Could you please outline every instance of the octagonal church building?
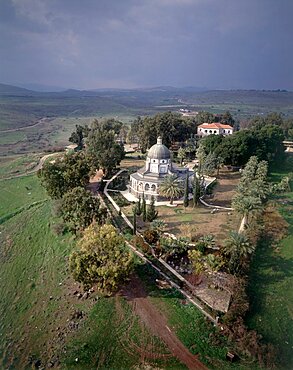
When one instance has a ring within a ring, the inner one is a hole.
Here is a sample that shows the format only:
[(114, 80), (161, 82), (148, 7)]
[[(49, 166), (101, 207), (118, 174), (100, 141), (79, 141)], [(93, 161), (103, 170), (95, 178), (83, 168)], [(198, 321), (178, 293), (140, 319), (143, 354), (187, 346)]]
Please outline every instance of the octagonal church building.
[(155, 200), (158, 201), (166, 200), (165, 198), (159, 195), (159, 188), (165, 177), (172, 175), (175, 175), (183, 180), (188, 176), (189, 170), (186, 168), (176, 168), (172, 162), (170, 150), (166, 146), (162, 144), (162, 137), (157, 137), (157, 143), (150, 148), (147, 155), (145, 166), (137, 171), (137, 172), (130, 175), (129, 192), (137, 199), (144, 194), (145, 200), (150, 200), (151, 196), (154, 196)]

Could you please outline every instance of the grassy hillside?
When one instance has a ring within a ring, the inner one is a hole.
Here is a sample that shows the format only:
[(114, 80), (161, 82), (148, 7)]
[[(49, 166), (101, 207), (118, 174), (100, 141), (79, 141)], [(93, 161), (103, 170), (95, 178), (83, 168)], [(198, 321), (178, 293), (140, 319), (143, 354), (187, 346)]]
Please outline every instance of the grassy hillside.
[[(174, 357), (161, 339), (151, 331), (135, 313), (135, 307), (128, 303), (123, 295), (119, 294), (109, 298), (104, 297), (97, 300), (94, 293), (89, 299), (80, 299), (76, 293), (82, 291), (79, 285), (73, 281), (68, 270), (68, 255), (75, 245), (76, 241), (70, 234), (56, 235), (54, 226), (58, 220), (52, 216), (52, 202), (48, 200), (35, 175), (0, 182), (1, 197), (0, 201), (2, 222), (0, 226), (0, 354), (0, 368), (28, 368), (41, 366), (48, 367), (59, 365), (64, 369), (121, 368), (134, 368), (142, 365), (170, 369), (184, 369), (185, 367)], [(211, 368), (231, 368), (225, 359), (227, 344), (223, 339), (215, 343), (212, 334), (216, 329), (193, 307), (174, 290), (159, 291), (155, 283), (156, 274), (138, 263), (136, 272), (143, 279), (145, 288), (153, 303), (167, 318), (169, 327), (176, 332), (182, 343)], [(250, 365), (235, 364), (232, 368), (251, 369)], [(81, 313), (82, 317), (76, 317), (76, 312)]]
[[(263, 337), (265, 341), (273, 343), (278, 348), (279, 356), (280, 368), (285, 369), (292, 369), (293, 363), (293, 294), (292, 286), (293, 282), (293, 191), (281, 196), (276, 199), (281, 214), (288, 223), (288, 227), (287, 236), (276, 245), (273, 245), (269, 239), (263, 240), (256, 252), (252, 265), (249, 290), (252, 305), (248, 320), (249, 327), (256, 329)], [(292, 170), (291, 166), (287, 167), (280, 165), (278, 169), (271, 173), (271, 180), (278, 180), (288, 172)], [(291, 181), (292, 190), (293, 185)]]
[(12, 214), (16, 211), (20, 210), (24, 207), (36, 202), (48, 199), (44, 189), (40, 184), (35, 175), (28, 176), (17, 178), (9, 180), (4, 180), (0, 181), (0, 220), (6, 216), (6, 217)]

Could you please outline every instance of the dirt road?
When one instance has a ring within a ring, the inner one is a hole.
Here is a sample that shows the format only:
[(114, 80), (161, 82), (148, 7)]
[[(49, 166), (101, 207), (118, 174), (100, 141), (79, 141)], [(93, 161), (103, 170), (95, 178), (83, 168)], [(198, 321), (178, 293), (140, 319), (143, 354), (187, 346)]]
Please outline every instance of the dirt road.
[(137, 276), (133, 276), (128, 286), (126, 286), (122, 292), (132, 306), (135, 312), (141, 319), (148, 329), (155, 335), (159, 337), (164, 341), (172, 355), (176, 357), (190, 369), (194, 370), (198, 369), (207, 370), (206, 366), (198, 360), (197, 356), (192, 354), (182, 343), (177, 337), (168, 325), (166, 317), (152, 304), (145, 291), (140, 280)]
[(53, 153), (47, 154), (40, 158), (39, 162), (38, 163), (35, 167), (28, 171), (24, 173), (16, 174), (6, 177), (0, 179), (0, 181), (13, 179), (14, 178), (18, 178), (28, 176), (32, 174), (37, 172), (38, 170), (42, 168), (43, 165), (47, 158), (53, 157), (63, 152), (55, 152)]
[(0, 133), (6, 133), (20, 131), (28, 129), (33, 128), (45, 122), (48, 122), (52, 120), (52, 118), (47, 118), (46, 117), (39, 119), (37, 122), (31, 125), (26, 126), (12, 129), (0, 130)]

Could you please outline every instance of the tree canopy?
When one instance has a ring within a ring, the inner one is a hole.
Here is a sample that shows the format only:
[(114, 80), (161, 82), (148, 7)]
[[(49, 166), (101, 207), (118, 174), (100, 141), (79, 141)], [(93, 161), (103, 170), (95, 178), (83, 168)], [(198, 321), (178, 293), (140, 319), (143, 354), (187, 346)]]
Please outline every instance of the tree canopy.
[(248, 256), (254, 252), (255, 248), (249, 241), (245, 235), (238, 233), (234, 231), (230, 231), (228, 239), (225, 240), (223, 252), (230, 258), (228, 264), (230, 273), (238, 273), (240, 270), (241, 263), (243, 259), (247, 258)]
[(100, 203), (98, 199), (92, 195), (90, 191), (88, 191), (81, 187), (76, 187), (65, 194), (62, 200), (62, 214), (63, 220), (67, 223), (69, 230), (75, 233), (79, 230), (83, 230), (87, 227), (94, 221), (99, 224), (103, 223), (105, 219), (107, 214), (106, 209), (100, 208)]
[(83, 284), (86, 289), (87, 289), (95, 284), (101, 293), (108, 294), (115, 290), (128, 276), (133, 266), (133, 255), (126, 246), (123, 237), (119, 235), (113, 226), (106, 224), (102, 226), (92, 225), (84, 231), (84, 235), (78, 244), (78, 250), (73, 252), (70, 257), (70, 269), (75, 280)]
[(173, 203), (174, 198), (177, 198), (183, 195), (184, 191), (183, 183), (181, 179), (180, 179), (175, 175), (170, 175), (166, 177), (165, 177), (163, 181), (160, 185), (159, 188), (159, 194), (165, 197), (170, 199), (170, 204), (174, 204)]
[(94, 120), (91, 126), (88, 136), (86, 144), (87, 144), (86, 152), (88, 157), (91, 164), (92, 169), (102, 169), (105, 175), (112, 171), (120, 162), (124, 156), (124, 149), (122, 145), (115, 140), (117, 136), (116, 131), (120, 131), (121, 125), (114, 120), (110, 120), (100, 123), (96, 120)]
[(83, 152), (76, 152), (78, 153), (65, 154), (64, 157), (57, 159), (51, 162), (46, 162), (38, 172), (38, 177), (40, 177), (42, 184), (51, 198), (58, 199), (62, 198), (65, 193), (78, 186), (84, 187), (89, 182), (90, 174), (90, 166)]
[(152, 117), (139, 118), (133, 122), (130, 135), (136, 135), (142, 151), (144, 152), (157, 142), (157, 136), (161, 136), (164, 144), (168, 147), (174, 142), (187, 140), (191, 135), (196, 133), (196, 124), (195, 120), (185, 118), (180, 114), (169, 112), (163, 112), (165, 113), (160, 113)]
[(88, 135), (89, 129), (87, 125), (86, 126), (76, 125), (76, 128), (74, 132), (73, 131), (70, 137), (69, 136), (69, 141), (76, 144), (77, 146), (77, 150), (82, 150), (84, 147), (84, 138)]
[(232, 207), (238, 212), (247, 218), (249, 213), (262, 209), (262, 205), (266, 200), (269, 194), (269, 187), (267, 181), (268, 165), (266, 161), (259, 161), (256, 156), (252, 156), (246, 165), (242, 172), (240, 181), (237, 187), (236, 195), (234, 197), (232, 201)]
[[(275, 125), (267, 125), (262, 127), (242, 130), (231, 135), (224, 137), (217, 147), (214, 149), (214, 153), (218, 156), (222, 157), (224, 162), (226, 165), (241, 166), (245, 165), (251, 156), (257, 156), (259, 160), (265, 160), (272, 163), (282, 159), (284, 155), (284, 148), (283, 144), (284, 136), (282, 129)], [(209, 145), (209, 140), (203, 141), (203, 145)]]

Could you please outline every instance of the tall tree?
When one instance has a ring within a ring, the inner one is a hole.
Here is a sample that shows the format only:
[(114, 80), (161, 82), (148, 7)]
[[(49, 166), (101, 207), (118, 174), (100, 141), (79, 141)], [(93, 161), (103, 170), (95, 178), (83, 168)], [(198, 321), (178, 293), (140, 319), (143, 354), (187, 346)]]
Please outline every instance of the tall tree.
[(77, 150), (82, 150), (84, 147), (84, 138), (87, 137), (89, 130), (88, 126), (86, 125), (87, 126), (76, 125), (76, 128), (74, 132), (73, 131), (70, 137), (69, 136), (69, 141), (73, 143), (77, 144)]
[(100, 224), (104, 222), (106, 218), (107, 214), (106, 209), (101, 209), (99, 200), (95, 197), (88, 191), (81, 187), (78, 187), (71, 190), (65, 194), (62, 200), (62, 214), (63, 220), (67, 223), (69, 230), (75, 233), (86, 228), (94, 221)]
[(184, 148), (180, 147), (177, 154), (177, 157), (180, 161), (180, 165), (182, 165), (183, 161), (186, 157), (186, 152)]
[(155, 200), (153, 195), (152, 194), (149, 206), (147, 208), (146, 217), (147, 221), (151, 222), (156, 219), (158, 215), (158, 211), (156, 209), (155, 204)]
[(144, 222), (145, 222), (147, 218), (146, 207), (146, 202), (145, 197), (143, 192), (142, 201), (142, 217)]
[(183, 187), (182, 182), (176, 175), (170, 175), (166, 177), (165, 177), (163, 181), (160, 185), (159, 188), (159, 194), (165, 197), (170, 199), (170, 204), (173, 204), (174, 198), (177, 198), (183, 195), (184, 191)]
[(224, 114), (220, 115), (220, 121), (222, 124), (226, 124), (231, 126), (233, 127), (235, 123), (235, 121), (233, 117), (229, 111), (226, 111)]
[(183, 203), (185, 208), (188, 207), (189, 203), (189, 176), (188, 173), (185, 180), (184, 195), (184, 203)]
[(237, 187), (237, 191), (235, 196), (232, 200), (232, 207), (243, 216), (245, 217), (245, 224), (248, 220), (249, 214), (262, 209), (262, 205), (266, 200), (268, 196), (269, 192), (269, 187), (267, 182), (267, 178), (268, 166), (266, 161), (259, 161), (256, 156), (252, 156), (246, 165), (242, 172), (240, 181)]
[(199, 112), (196, 118), (197, 118), (197, 123), (199, 124), (206, 123), (210, 123), (215, 122), (215, 118), (214, 114), (209, 112), (204, 111), (200, 111), (202, 112)]
[(213, 175), (218, 167), (218, 157), (213, 153), (209, 153), (204, 160), (204, 161), (201, 166), (201, 170), (204, 175), (211, 176)]
[(250, 255), (254, 252), (255, 248), (251, 243), (250, 245), (248, 238), (243, 234), (238, 233), (234, 231), (230, 231), (228, 239), (225, 242), (223, 251), (229, 258), (229, 271), (232, 273), (236, 273), (240, 272), (241, 266), (241, 262)]
[(140, 216), (142, 213), (142, 208), (141, 197), (139, 194), (138, 201), (136, 204), (136, 212), (137, 216)]
[(73, 252), (70, 256), (70, 269), (75, 280), (83, 284), (85, 289), (87, 289), (96, 284), (98, 290), (102, 293), (109, 294), (117, 288), (119, 284), (123, 283), (128, 276), (133, 266), (133, 255), (126, 246), (123, 237), (118, 234), (115, 228), (111, 225), (104, 225), (100, 227), (93, 225), (86, 229), (82, 238), (78, 244), (78, 250)]
[(89, 182), (90, 166), (83, 152), (78, 152), (76, 153), (69, 153), (64, 155), (64, 157), (57, 159), (53, 162), (46, 162), (38, 172), (38, 176), (50, 197), (54, 199), (61, 199), (65, 193), (78, 186), (84, 187)]
[(196, 152), (196, 156), (199, 162), (198, 169), (198, 173), (201, 174), (202, 172), (203, 165), (207, 156), (207, 154), (204, 147), (200, 141), (198, 148)]
[(137, 227), (137, 208), (136, 204), (133, 208), (133, 235), (136, 235)]
[(201, 194), (201, 189), (199, 180), (196, 174), (197, 173), (194, 173), (193, 188), (193, 207), (196, 207), (198, 205)]
[(115, 130), (113, 129), (108, 130), (108, 126), (112, 127), (109, 123), (105, 126), (101, 126), (94, 122), (91, 127), (87, 140), (87, 146), (86, 150), (93, 169), (102, 169), (106, 177), (120, 162), (124, 156), (124, 149), (122, 145), (116, 142)]

